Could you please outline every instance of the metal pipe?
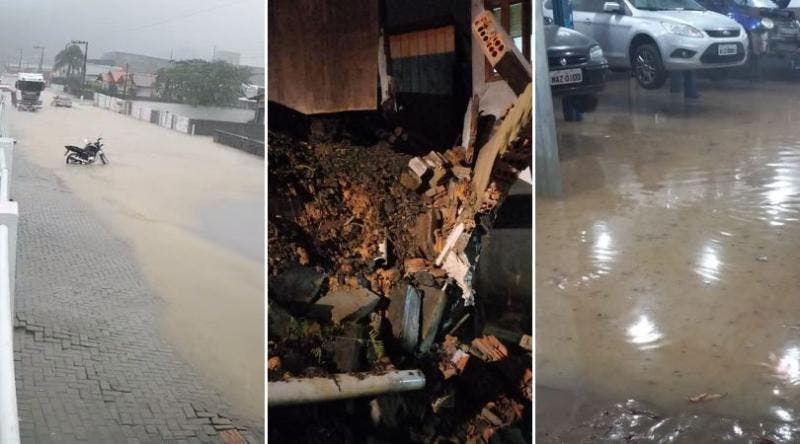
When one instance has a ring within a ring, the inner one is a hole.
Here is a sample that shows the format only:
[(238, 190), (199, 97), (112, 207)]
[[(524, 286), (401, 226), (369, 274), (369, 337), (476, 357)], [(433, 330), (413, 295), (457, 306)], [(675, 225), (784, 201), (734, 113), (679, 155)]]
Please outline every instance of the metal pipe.
[(5, 202), (9, 200), (9, 176), (7, 167), (0, 169), (0, 202)]
[(13, 343), (13, 315), (11, 311), (10, 272), (9, 261), (9, 231), (7, 225), (0, 225), (0, 388), (0, 444), (16, 444), (20, 443), (14, 368)]
[(419, 390), (425, 387), (425, 377), (421, 370), (394, 370), (378, 375), (369, 373), (351, 374), (336, 374), (329, 377), (295, 378), (285, 381), (269, 382), (267, 392), (268, 406), (281, 406), (331, 401), (399, 392)]

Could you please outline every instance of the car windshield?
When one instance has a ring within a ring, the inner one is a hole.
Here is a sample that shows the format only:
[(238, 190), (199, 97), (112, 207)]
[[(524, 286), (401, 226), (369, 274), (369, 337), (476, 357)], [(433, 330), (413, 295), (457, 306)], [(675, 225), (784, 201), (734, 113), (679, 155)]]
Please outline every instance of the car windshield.
[(701, 5), (694, 0), (633, 0), (632, 2), (634, 7), (641, 10), (648, 10), (652, 11), (665, 10), (675, 11), (673, 10), (699, 11), (706, 10)]

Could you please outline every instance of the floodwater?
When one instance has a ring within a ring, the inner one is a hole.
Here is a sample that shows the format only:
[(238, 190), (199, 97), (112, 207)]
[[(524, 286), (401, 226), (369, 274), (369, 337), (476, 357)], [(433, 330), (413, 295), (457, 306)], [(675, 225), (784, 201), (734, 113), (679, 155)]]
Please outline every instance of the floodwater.
[[(18, 140), (17, 153), (55, 173), (68, 187), (97, 211), (130, 243), (150, 284), (166, 302), (162, 326), (163, 334), (222, 394), (238, 414), (254, 419), (263, 418), (264, 368), (264, 265), (263, 260), (264, 236), (263, 196), (264, 190), (264, 168), (263, 159), (215, 143), (208, 137), (194, 137), (93, 107), (88, 101), (82, 104), (75, 100), (73, 109), (49, 107), (51, 93), (45, 92), (43, 109), (36, 113), (13, 112), (10, 118), (11, 132)], [(81, 145), (83, 138), (103, 137), (109, 165), (65, 166), (63, 145)]]
[[(599, 109), (579, 124), (556, 119), (565, 196), (562, 200), (536, 199), (536, 303), (537, 381), (540, 387), (620, 401), (634, 399), (652, 406), (663, 415), (717, 415), (757, 424), (764, 420), (786, 425), (785, 433), (771, 438), (777, 442), (800, 442), (800, 229), (800, 84), (793, 82), (752, 83), (745, 81), (701, 82), (702, 99), (695, 101), (668, 94), (667, 90), (647, 91), (626, 80), (612, 82), (601, 96)], [(693, 405), (686, 398), (706, 392), (725, 396)], [(546, 409), (543, 398), (536, 407)]]

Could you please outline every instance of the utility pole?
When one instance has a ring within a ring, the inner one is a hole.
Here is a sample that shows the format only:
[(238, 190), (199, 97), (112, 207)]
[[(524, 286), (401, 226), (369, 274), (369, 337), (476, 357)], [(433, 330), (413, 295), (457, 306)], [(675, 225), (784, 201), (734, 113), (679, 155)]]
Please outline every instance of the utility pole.
[(22, 71), (22, 61), (23, 49), (20, 48), (19, 51), (20, 55), (19, 56), (18, 73)]
[(40, 52), (39, 72), (42, 73), (43, 73), (43, 59), (44, 51), (45, 47), (37, 45), (37, 46), (32, 47), (35, 49), (40, 49), (41, 53)]
[(126, 97), (127, 99), (128, 94), (128, 90), (129, 70), (129, 63), (126, 62), (125, 76), (124, 83), (124, 93), (123, 91), (124, 97)]

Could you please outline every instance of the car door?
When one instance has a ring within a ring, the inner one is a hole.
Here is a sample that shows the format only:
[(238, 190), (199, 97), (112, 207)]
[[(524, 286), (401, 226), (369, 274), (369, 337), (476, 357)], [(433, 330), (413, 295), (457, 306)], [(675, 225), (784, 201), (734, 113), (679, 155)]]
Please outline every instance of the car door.
[(628, 10), (623, 0), (617, 0), (624, 10), (616, 13), (603, 12), (603, 1), (592, 2), (598, 10), (594, 14), (592, 21), (593, 30), (591, 35), (599, 42), (610, 65), (614, 67), (625, 67), (629, 64), (628, 55), (628, 38), (630, 34), (634, 19), (628, 14)]
[(597, 0), (572, 0), (572, 11), (574, 26), (575, 30), (595, 39), (599, 41), (595, 35), (596, 29), (593, 25), (596, 18), (596, 7), (592, 4), (597, 3)]

